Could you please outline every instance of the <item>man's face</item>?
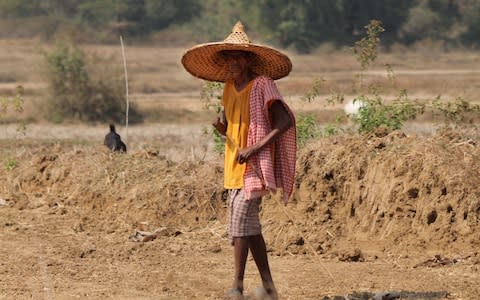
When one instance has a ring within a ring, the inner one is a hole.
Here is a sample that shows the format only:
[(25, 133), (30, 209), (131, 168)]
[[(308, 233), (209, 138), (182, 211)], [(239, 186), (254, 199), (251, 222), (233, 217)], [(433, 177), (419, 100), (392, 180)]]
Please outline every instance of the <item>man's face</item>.
[(228, 64), (229, 69), (232, 74), (234, 78), (239, 76), (244, 73), (248, 71), (249, 58), (247, 53), (243, 51), (225, 51), (223, 54)]

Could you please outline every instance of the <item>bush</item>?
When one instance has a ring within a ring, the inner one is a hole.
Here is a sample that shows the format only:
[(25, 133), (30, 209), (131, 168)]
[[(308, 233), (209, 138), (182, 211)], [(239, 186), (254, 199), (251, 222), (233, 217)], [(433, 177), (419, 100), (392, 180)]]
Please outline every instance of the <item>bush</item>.
[(315, 119), (314, 115), (309, 114), (309, 115), (302, 116), (298, 117), (296, 124), (297, 138), (297, 142), (299, 147), (304, 146), (309, 140), (313, 140), (321, 135), (321, 131), (320, 131)]
[(453, 102), (441, 102), (439, 97), (438, 97), (432, 101), (432, 107), (437, 110), (443, 115), (446, 127), (452, 124), (456, 126), (463, 122), (473, 123), (473, 116), (469, 119), (469, 115), (477, 115), (480, 111), (480, 105), (476, 104), (472, 104), (461, 97), (456, 98)]
[(422, 114), (425, 109), (425, 105), (416, 101), (412, 101), (408, 98), (406, 90), (402, 90), (399, 96), (390, 104), (386, 104), (376, 91), (373, 92), (373, 97), (369, 97), (363, 96), (359, 97), (357, 101), (361, 101), (362, 105), (361, 105), (357, 114), (351, 116), (352, 120), (359, 126), (357, 130), (361, 133), (366, 132), (371, 132), (380, 127), (386, 127), (395, 130), (400, 129), (407, 120), (415, 119), (418, 114)]
[(223, 96), (223, 92), (224, 84), (219, 82), (213, 82), (205, 81), (202, 87), (200, 96), (200, 100), (203, 104), (204, 108), (208, 110), (214, 110), (217, 114), (221, 112), (222, 108), (221, 104), (221, 100)]
[(480, 41), (478, 38), (480, 34), (480, 18), (478, 17), (480, 13), (480, 3), (475, 3), (466, 11), (463, 22), (465, 27), (465, 31), (460, 36), (462, 42), (466, 45), (470, 47), (475, 47), (478, 49), (480, 46)]
[[(120, 77), (112, 76), (108, 78), (93, 79), (87, 67), (87, 59), (84, 53), (76, 45), (60, 43), (56, 47), (52, 52), (45, 54), (48, 70), (48, 78), (52, 96), (48, 99), (46, 107), (46, 118), (51, 121), (59, 123), (67, 120), (92, 122), (97, 121), (104, 121), (120, 123), (124, 120), (124, 113), (126, 108), (125, 97), (125, 89), (124, 84)], [(130, 107), (133, 111), (132, 115), (139, 119), (138, 115), (132, 107)]]
[(402, 32), (404, 41), (408, 44), (424, 39), (426, 36), (430, 39), (434, 39), (441, 38), (441, 34), (448, 30), (447, 23), (441, 16), (430, 8), (427, 2), (421, 2), (416, 6), (409, 9), (407, 21), (402, 26)]
[[(222, 110), (221, 102), (223, 91), (224, 84), (219, 82), (213, 82), (205, 81), (202, 87), (200, 97), (200, 101), (202, 102), (205, 109), (215, 111), (219, 115)], [(205, 128), (204, 134), (211, 135), (214, 143), (214, 151), (219, 154), (223, 154), (225, 145), (225, 139), (216, 129), (212, 128)]]
[[(24, 101), (23, 96), (24, 90), (22, 86), (18, 86), (16, 90), (16, 95), (13, 97), (6, 97), (0, 96), (0, 125), (6, 124), (6, 118), (10, 110), (12, 110), (16, 113), (22, 113)], [(5, 139), (13, 139), (14, 147), (14, 152), (7, 150), (6, 153), (2, 153), (2, 158), (5, 170), (11, 171), (18, 166), (18, 162), (16, 158), (16, 152), (18, 151), (17, 138), (21, 135), (25, 135), (27, 130), (26, 125), (22, 122), (17, 126), (15, 134), (10, 135), (6, 127), (5, 130)]]

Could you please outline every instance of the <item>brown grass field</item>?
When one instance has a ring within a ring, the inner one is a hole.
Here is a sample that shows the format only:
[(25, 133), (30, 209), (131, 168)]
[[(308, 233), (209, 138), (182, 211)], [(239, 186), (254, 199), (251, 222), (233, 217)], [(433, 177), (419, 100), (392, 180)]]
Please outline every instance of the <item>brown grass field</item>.
[[(387, 99), (397, 96), (401, 89), (406, 89), (411, 99), (429, 101), (440, 95), (442, 100), (451, 101), (459, 96), (471, 102), (479, 103), (480, 75), (480, 60), (478, 53), (463, 51), (441, 52), (433, 46), (425, 49), (399, 49), (393, 53), (380, 53), (375, 63), (363, 71), (349, 49), (334, 51), (325, 51), (309, 55), (301, 56), (286, 52), (291, 56), (294, 67), (291, 75), (277, 82), (283, 95), (297, 112), (316, 111), (320, 122), (328, 121), (332, 111), (340, 107), (326, 106), (324, 99), (330, 96), (340, 94), (348, 101), (361, 94), (368, 94), (368, 86), (373, 85), (381, 88), (382, 95)], [(182, 68), (180, 61), (183, 51), (188, 48), (163, 48), (151, 46), (130, 46), (126, 45), (127, 66), (129, 75), (130, 101), (137, 106), (146, 116), (147, 122), (160, 123), (181, 123), (185, 118), (190, 121), (203, 122), (210, 119), (212, 115), (202, 110), (203, 106), (199, 98), (203, 81), (195, 79)], [(25, 88), (25, 114), (10, 118), (21, 118), (36, 122), (43, 121), (39, 110), (48, 95), (45, 67), (43, 52), (51, 49), (53, 45), (40, 43), (36, 41), (14, 40), (0, 40), (0, 47), (0, 89), (1, 95), (10, 95), (18, 84)], [(95, 72), (123, 76), (123, 64), (120, 46), (85, 45), (81, 47), (89, 56), (91, 61), (101, 67), (95, 67)], [(306, 103), (298, 99), (310, 90), (315, 79), (324, 79), (319, 97), (312, 103)], [(363, 75), (363, 89), (360, 85), (359, 76)], [(388, 73), (386, 65), (390, 66), (392, 73)]]
[[(184, 49), (126, 45), (131, 100), (145, 116), (144, 123), (117, 127), (130, 151), (124, 155), (111, 154), (102, 144), (108, 123), (87, 124), (75, 123), (51, 124), (42, 117), (41, 108), (49, 93), (42, 52), (54, 46), (33, 40), (0, 40), (0, 97), (10, 97), (18, 84), (25, 88), (24, 112), (20, 114), (8, 111), (0, 120), (0, 299), (222, 299), (231, 282), (233, 271), (232, 251), (225, 234), (226, 205), (221, 157), (213, 151), (213, 140), (205, 132), (216, 113), (204, 109), (199, 97), (203, 82), (192, 77), (181, 67), (180, 58)], [(262, 208), (262, 218), (272, 271), (281, 299), (477, 299), (480, 293), (480, 135), (476, 124), (480, 116), (471, 116), (472, 123), (456, 128), (442, 128), (443, 118), (430, 112), (408, 123), (399, 131), (379, 131), (369, 134), (343, 134), (314, 141), (298, 150), (295, 189), (291, 202), (285, 207), (279, 204), (277, 195), (266, 196)], [(347, 101), (369, 90), (359, 85), (359, 74), (363, 74), (363, 86), (374, 85), (381, 87), (382, 96), (388, 101), (406, 88), (411, 99), (428, 102), (439, 95), (445, 102), (460, 97), (472, 103), (480, 104), (480, 57), (477, 52), (463, 51), (442, 52), (427, 46), (414, 49), (397, 48), (393, 53), (380, 53), (376, 63), (363, 71), (348, 50), (319, 50), (311, 55), (301, 56), (290, 53), (294, 67), (289, 77), (278, 81), (280, 90), (296, 115), (313, 113), (322, 126), (343, 114), (343, 104), (327, 105), (324, 98), (342, 93)], [(120, 46), (83, 45), (82, 49), (96, 58), (95, 72), (123, 72)], [(248, 294), (261, 283), (252, 259), (248, 260), (245, 287)], [(318, 98), (309, 104), (300, 100), (310, 89), (314, 79), (325, 79)], [(136, 241), (135, 237), (153, 232), (162, 229), (152, 240)], [(385, 64), (393, 69), (394, 81), (389, 80)], [(26, 122), (26, 131), (16, 131), (19, 121)]]

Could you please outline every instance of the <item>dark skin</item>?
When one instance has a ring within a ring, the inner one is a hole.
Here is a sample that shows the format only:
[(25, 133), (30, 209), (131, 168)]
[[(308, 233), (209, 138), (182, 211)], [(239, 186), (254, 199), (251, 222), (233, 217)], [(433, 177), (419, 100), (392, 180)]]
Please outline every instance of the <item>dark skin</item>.
[[(235, 274), (233, 287), (243, 293), (243, 283), (246, 264), (249, 250), (250, 250), (259, 271), (263, 285), (267, 292), (272, 298), (277, 299), (277, 293), (273, 281), (268, 261), (265, 241), (262, 234), (253, 236), (239, 237), (233, 237), (235, 268)], [(247, 163), (250, 158), (264, 148), (273, 142), (293, 125), (292, 119), (284, 106), (280, 101), (274, 100), (273, 104), (270, 106), (269, 111), (272, 119), (271, 124), (272, 130), (261, 140), (257, 143), (248, 147), (238, 150), (237, 161), (242, 164)], [(249, 82), (254, 79), (256, 75), (249, 69), (250, 60), (249, 55), (241, 51), (229, 51), (226, 56), (236, 89), (239, 91), (246, 87)], [(226, 136), (228, 123), (223, 112), (221, 116), (212, 124), (220, 134)], [(238, 147), (236, 144), (232, 146)]]

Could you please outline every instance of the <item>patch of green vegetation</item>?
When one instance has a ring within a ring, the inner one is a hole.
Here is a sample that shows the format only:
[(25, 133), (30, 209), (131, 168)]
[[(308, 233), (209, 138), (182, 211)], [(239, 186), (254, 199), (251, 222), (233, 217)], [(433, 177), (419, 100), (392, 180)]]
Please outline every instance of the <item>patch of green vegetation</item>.
[[(210, 82), (206, 81), (203, 85), (201, 90), (200, 99), (203, 104), (205, 109), (214, 111), (218, 114), (220, 114), (222, 110), (221, 102), (223, 91), (224, 84), (219, 82)], [(224, 150), (225, 143), (225, 139), (216, 129), (212, 128), (204, 128), (204, 134), (211, 135), (214, 143), (214, 151), (219, 154), (223, 154)]]
[[(23, 95), (24, 90), (22, 86), (18, 86), (14, 97), (0, 97), (0, 123), (5, 125), (5, 120), (10, 110), (13, 110), (13, 113), (23, 113), (23, 106), (24, 102)], [(6, 170), (10, 171), (17, 167), (18, 163), (14, 156), (15, 152), (10, 151), (12, 150), (7, 150), (6, 157), (4, 160), (4, 166)], [(12, 136), (7, 132), (7, 128), (5, 126), (5, 138), (9, 139), (13, 139), (15, 143), (19, 135), (25, 135), (27, 130), (26, 124), (22, 122), (17, 126), (14, 136)], [(17, 147), (14, 147), (15, 151), (17, 151)]]
[(296, 126), (297, 134), (297, 143), (299, 147), (304, 146), (308, 141), (316, 138), (321, 136), (321, 132), (313, 114), (309, 114), (307, 115), (301, 116), (297, 118)]
[[(354, 97), (354, 103), (359, 107), (357, 113), (347, 115), (346, 118), (350, 119), (356, 131), (360, 133), (369, 133), (380, 127), (385, 127), (394, 130), (401, 129), (407, 120), (412, 120), (424, 113), (428, 105), (442, 114), (444, 118), (446, 127), (452, 123), (456, 125), (461, 122), (467, 122), (467, 114), (478, 113), (480, 109), (480, 105), (474, 105), (460, 97), (451, 102), (441, 102), (439, 96), (430, 103), (426, 102), (422, 103), (416, 99), (410, 99), (406, 89), (400, 89), (398, 96), (389, 102), (380, 93), (380, 85), (369, 86), (369, 94), (364, 94)], [(353, 54), (362, 67), (362, 72), (354, 77), (363, 91), (363, 72), (377, 59), (381, 33), (385, 31), (380, 21), (372, 20), (366, 27), (366, 36), (356, 42), (352, 48)], [(303, 139), (302, 143), (320, 136), (330, 136), (346, 131), (341, 128), (341, 121), (346, 117), (338, 115), (336, 124), (328, 124), (321, 135), (307, 132), (310, 130), (314, 131), (316, 127), (313, 123), (313, 115), (308, 120), (308, 127), (303, 123), (298, 135)], [(310, 103), (319, 96), (325, 83), (325, 79), (314, 79), (311, 88), (301, 99)], [(330, 105), (342, 103), (344, 99), (343, 94), (337, 92), (326, 98), (326, 103)], [(385, 64), (388, 81), (395, 86), (395, 78), (393, 69), (390, 64)]]
[(471, 113), (476, 113), (480, 112), (480, 104), (472, 104), (461, 97), (457, 97), (453, 102), (440, 102), (440, 95), (432, 101), (432, 106), (436, 109), (443, 115), (445, 123), (447, 126), (451, 124), (455, 125), (455, 126), (462, 122), (467, 121), (467, 115)]
[(418, 114), (424, 113), (425, 109), (425, 104), (420, 103), (417, 101), (411, 101), (408, 97), (406, 90), (401, 90), (400, 95), (389, 104), (385, 104), (385, 102), (380, 95), (375, 89), (372, 93), (373, 97), (361, 96), (356, 99), (356, 101), (361, 101), (362, 104), (359, 109), (358, 114), (352, 115), (351, 118), (358, 126), (358, 131), (361, 133), (366, 133), (371, 132), (380, 127), (386, 127), (395, 130), (400, 129), (407, 120), (415, 119)]
[[(48, 71), (48, 78), (51, 94), (44, 108), (47, 119), (56, 123), (60, 123), (66, 120), (94, 122), (97, 121), (121, 123), (124, 119), (126, 107), (126, 99), (124, 82), (118, 74), (110, 75), (106, 78), (94, 78), (91, 71), (87, 68), (89, 58), (85, 54), (79, 47), (72, 43), (59, 42), (52, 51), (44, 54), (47, 63)], [(129, 106), (129, 114), (132, 121), (139, 121), (141, 118), (133, 106)]]
[(10, 171), (14, 169), (18, 166), (18, 163), (16, 159), (12, 157), (7, 157), (4, 162), (4, 166), (7, 171)]

